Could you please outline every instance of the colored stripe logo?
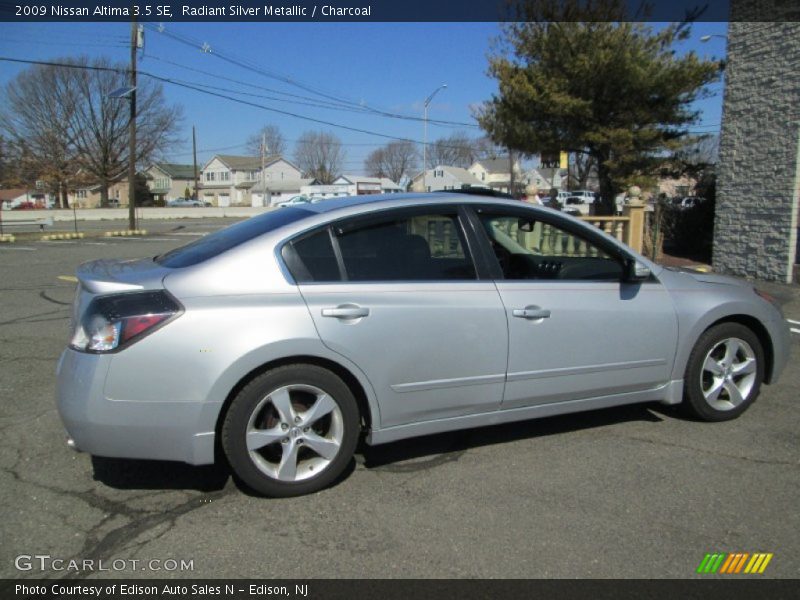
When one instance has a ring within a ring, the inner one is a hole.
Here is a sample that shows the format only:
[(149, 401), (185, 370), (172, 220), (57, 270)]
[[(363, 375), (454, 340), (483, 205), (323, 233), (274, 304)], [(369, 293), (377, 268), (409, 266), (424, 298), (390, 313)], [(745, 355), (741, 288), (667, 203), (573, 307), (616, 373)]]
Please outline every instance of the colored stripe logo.
[(773, 557), (774, 553), (755, 553), (737, 552), (735, 553), (706, 553), (696, 571), (700, 574), (763, 574), (767, 566)]

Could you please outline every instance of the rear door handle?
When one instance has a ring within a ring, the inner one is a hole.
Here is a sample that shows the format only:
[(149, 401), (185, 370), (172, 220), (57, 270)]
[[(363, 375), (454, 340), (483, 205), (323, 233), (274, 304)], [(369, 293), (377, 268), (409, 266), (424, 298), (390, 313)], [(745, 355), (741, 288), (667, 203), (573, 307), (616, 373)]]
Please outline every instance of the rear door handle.
[(552, 312), (548, 309), (543, 309), (537, 306), (528, 306), (523, 309), (513, 309), (511, 314), (515, 317), (533, 320), (540, 319), (550, 318)]
[(369, 316), (370, 312), (369, 308), (362, 307), (355, 305), (341, 305), (334, 308), (323, 308), (321, 312), (323, 317), (331, 317), (341, 319), (355, 319)]

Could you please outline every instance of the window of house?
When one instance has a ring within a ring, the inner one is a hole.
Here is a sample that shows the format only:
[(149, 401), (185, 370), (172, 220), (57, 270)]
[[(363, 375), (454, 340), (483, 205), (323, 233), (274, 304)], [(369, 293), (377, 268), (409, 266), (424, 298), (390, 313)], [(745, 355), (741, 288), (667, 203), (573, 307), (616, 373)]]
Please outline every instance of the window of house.
[(214, 182), (216, 177), (216, 173), (212, 171), (208, 172), (204, 172), (204, 178), (206, 182)]
[(480, 218), (505, 279), (518, 280), (556, 279), (561, 280), (621, 280), (624, 271), (622, 262), (591, 240), (553, 224), (515, 215), (481, 214)]
[(220, 172), (219, 173), (219, 181), (224, 182), (229, 182), (230, 180), (230, 175), (231, 175), (229, 171), (222, 171)]

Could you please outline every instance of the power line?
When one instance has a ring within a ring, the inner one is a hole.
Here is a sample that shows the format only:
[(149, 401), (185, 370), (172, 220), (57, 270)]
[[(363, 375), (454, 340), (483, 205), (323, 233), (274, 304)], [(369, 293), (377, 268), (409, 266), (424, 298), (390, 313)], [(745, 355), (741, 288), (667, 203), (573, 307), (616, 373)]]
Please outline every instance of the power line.
[[(357, 102), (344, 98), (335, 96), (316, 89), (293, 78), (279, 73), (267, 70), (251, 62), (216, 51), (199, 41), (150, 25), (145, 25), (150, 29), (195, 49), (199, 49), (220, 59), (260, 75), (286, 83), (350, 108), (390, 118), (422, 122), (424, 119), (420, 117), (400, 114), (375, 108), (361, 102)], [(475, 123), (429, 119), (427, 123), (439, 125), (478, 128)], [(181, 65), (176, 65), (187, 68), (215, 77), (217, 75)], [(242, 82), (237, 82), (246, 85), (252, 85)]]

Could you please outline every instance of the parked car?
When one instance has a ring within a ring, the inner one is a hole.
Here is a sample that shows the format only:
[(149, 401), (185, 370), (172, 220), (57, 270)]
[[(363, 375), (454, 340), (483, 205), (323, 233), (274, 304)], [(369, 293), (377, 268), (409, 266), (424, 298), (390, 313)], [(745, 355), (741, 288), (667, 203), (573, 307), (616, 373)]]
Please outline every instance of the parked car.
[(575, 197), (580, 199), (582, 203), (589, 204), (593, 204), (597, 198), (597, 193), (587, 190), (574, 190), (568, 192), (569, 197)]
[(700, 197), (691, 196), (689, 197), (676, 197), (672, 199), (672, 207), (683, 210), (693, 208), (701, 203), (705, 201), (705, 199)]
[(276, 205), (279, 207), (288, 207), (307, 204), (313, 201), (304, 196), (294, 196), (288, 200), (281, 202)]
[(23, 201), (13, 206), (12, 210), (35, 210), (40, 207), (38, 207), (35, 202), (31, 201)]
[(286, 497), (318, 490), (333, 482), (347, 468), (361, 435), (371, 445), (421, 435), (640, 402), (681, 403), (692, 416), (710, 422), (737, 418), (755, 401), (762, 385), (776, 381), (787, 362), (790, 343), (788, 325), (770, 298), (745, 282), (711, 274), (666, 269), (653, 263), (595, 227), (556, 211), (515, 201), (459, 194), (407, 194), (344, 198), (268, 212), (213, 233), (162, 255), (138, 260), (98, 260), (79, 266), (71, 339), (57, 366), (57, 405), (72, 446), (95, 455), (180, 461), (196, 465), (213, 463), (220, 448), (238, 477), (259, 493)]
[(577, 196), (569, 196), (566, 200), (562, 209), (563, 212), (576, 216), (588, 215), (590, 212), (589, 204), (585, 203), (585, 198)]
[(167, 207), (201, 207), (205, 205), (202, 201), (190, 198), (178, 198), (171, 200), (167, 201)]

